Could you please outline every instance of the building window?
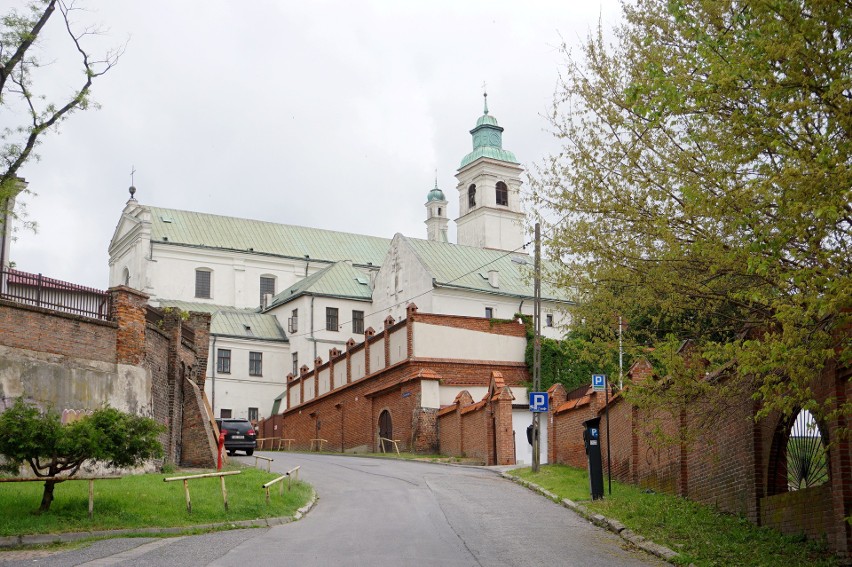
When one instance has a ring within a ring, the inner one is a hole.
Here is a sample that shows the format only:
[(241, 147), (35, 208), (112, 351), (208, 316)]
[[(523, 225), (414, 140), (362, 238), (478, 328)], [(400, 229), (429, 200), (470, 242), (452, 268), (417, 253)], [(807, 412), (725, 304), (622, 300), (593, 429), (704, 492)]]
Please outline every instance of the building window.
[(222, 408), (221, 410), (220, 408), (220, 418), (225, 418), (223, 419), (232, 418), (232, 410), (230, 409), (226, 409)]
[(546, 327), (553, 327), (554, 325), (554, 321), (553, 314), (546, 314)]
[(476, 206), (476, 188), (475, 184), (469, 185), (468, 194), (468, 204), (471, 209)]
[(504, 182), (500, 181), (496, 184), (496, 205), (508, 206), (508, 190), (507, 186)]
[(248, 410), (248, 420), (252, 422), (256, 422), (258, 419), (259, 415), (258, 408), (254, 407), (249, 407)]
[(217, 372), (223, 374), (230, 374), (231, 370), (231, 351), (228, 349), (217, 349)]
[(262, 353), (258, 352), (249, 352), (249, 376), (262, 376)]
[(290, 334), (298, 332), (298, 309), (292, 309), (291, 316), (288, 321), (288, 330)]
[(331, 331), (338, 331), (338, 308), (326, 307), (326, 330)]
[(295, 377), (299, 375), (299, 362), (298, 353), (296, 352), (297, 353), (292, 353), (292, 373)]
[(275, 296), (275, 291), (276, 281), (275, 277), (269, 276), (260, 276), (260, 306), (266, 307), (267, 305), (264, 299), (266, 295)]
[(211, 281), (212, 271), (208, 269), (197, 269), (195, 272), (195, 298), (211, 298)]
[(352, 310), (352, 332), (359, 335), (364, 333), (364, 311)]
[(130, 274), (129, 269), (125, 267), (123, 271), (122, 282), (123, 280), (123, 285), (128, 286), (130, 285)]
[(485, 310), (485, 317), (491, 319), (489, 318), (493, 318), (494, 314), (494, 309), (491, 307), (486, 307)]

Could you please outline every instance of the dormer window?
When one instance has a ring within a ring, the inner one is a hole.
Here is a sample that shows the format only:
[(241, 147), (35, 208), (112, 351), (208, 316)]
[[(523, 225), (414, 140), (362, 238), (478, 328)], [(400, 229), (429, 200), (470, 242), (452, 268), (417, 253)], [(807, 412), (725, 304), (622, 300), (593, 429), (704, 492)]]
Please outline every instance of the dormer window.
[(471, 184), (468, 190), (468, 194), (469, 208), (473, 209), (476, 205), (476, 188), (475, 184)]
[(496, 204), (503, 206), (508, 206), (508, 190), (507, 186), (504, 182), (500, 181), (496, 185)]

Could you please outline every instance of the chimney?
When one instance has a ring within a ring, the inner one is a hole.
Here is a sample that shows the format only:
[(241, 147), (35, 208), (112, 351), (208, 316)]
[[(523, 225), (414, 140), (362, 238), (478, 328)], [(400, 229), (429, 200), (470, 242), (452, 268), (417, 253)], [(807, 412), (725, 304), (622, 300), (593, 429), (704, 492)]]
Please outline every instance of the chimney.
[(495, 288), (499, 288), (499, 270), (488, 270), (488, 281), (491, 287)]

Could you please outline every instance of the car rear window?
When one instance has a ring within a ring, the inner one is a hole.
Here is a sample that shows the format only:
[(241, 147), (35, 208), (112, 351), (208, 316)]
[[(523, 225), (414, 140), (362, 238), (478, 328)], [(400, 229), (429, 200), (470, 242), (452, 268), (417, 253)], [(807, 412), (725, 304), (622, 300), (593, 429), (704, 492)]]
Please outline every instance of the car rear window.
[(221, 428), (225, 429), (229, 431), (241, 433), (247, 433), (252, 427), (251, 423), (247, 421), (229, 421), (225, 420), (227, 421), (223, 421)]

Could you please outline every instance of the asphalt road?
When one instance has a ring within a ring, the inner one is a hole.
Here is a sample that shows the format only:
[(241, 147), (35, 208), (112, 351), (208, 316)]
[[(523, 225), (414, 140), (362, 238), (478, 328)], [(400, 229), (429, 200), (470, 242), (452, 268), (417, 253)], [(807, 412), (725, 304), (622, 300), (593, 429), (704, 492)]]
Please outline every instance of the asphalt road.
[(595, 526), (566, 509), (487, 470), (415, 462), (293, 453), (273, 453), (273, 469), (281, 472), (301, 464), (300, 477), (314, 486), (320, 498), (311, 512), (300, 521), (271, 528), (237, 530), (176, 538), (122, 538), (100, 541), (81, 549), (58, 553), (20, 556), (0, 552), (0, 565), (98, 566), (183, 566), (249, 567), (273, 565), (318, 566), (420, 566), (437, 565), (450, 567), (563, 565), (578, 566), (628, 566), (665, 565), (660, 561), (639, 551), (628, 550), (620, 538)]

